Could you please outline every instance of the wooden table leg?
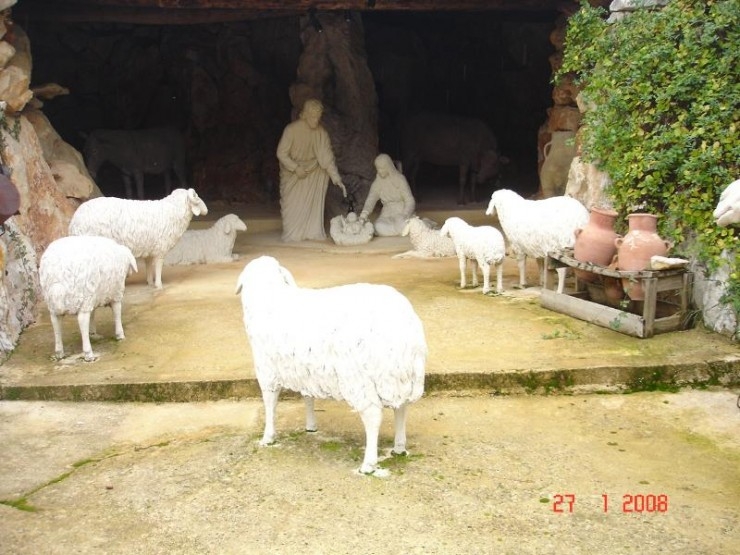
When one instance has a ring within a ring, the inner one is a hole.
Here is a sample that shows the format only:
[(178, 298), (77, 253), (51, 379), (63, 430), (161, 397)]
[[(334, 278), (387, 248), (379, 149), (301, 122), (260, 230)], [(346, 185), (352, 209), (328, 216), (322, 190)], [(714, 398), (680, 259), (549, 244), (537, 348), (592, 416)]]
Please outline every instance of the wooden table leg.
[(654, 323), (656, 314), (657, 298), (657, 285), (658, 279), (653, 277), (654, 278), (643, 278), (642, 283), (644, 294), (643, 318), (644, 322), (644, 337), (647, 338), (652, 337), (654, 333)]

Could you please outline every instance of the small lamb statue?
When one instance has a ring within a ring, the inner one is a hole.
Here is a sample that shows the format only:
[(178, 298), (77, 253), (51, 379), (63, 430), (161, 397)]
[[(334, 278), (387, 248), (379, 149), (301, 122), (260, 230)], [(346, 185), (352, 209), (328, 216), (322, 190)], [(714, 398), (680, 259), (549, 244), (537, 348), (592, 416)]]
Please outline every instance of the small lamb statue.
[(247, 231), (247, 224), (234, 214), (227, 214), (215, 222), (210, 228), (202, 230), (189, 230), (185, 231), (173, 248), (165, 255), (164, 264), (169, 265), (182, 265), (232, 262), (240, 257), (232, 253), (236, 237), (238, 231)]

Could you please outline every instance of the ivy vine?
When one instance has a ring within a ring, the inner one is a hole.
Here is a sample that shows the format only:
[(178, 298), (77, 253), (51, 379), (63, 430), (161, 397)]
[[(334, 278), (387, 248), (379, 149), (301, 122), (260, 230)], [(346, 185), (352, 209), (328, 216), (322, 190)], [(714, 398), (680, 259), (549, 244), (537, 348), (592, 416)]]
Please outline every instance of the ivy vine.
[(729, 279), (722, 302), (740, 310), (740, 230), (717, 227), (711, 215), (724, 188), (740, 176), (740, 2), (736, 0), (672, 0), (662, 9), (642, 9), (610, 24), (606, 20), (607, 11), (582, 0), (580, 10), (569, 19), (562, 67), (555, 76), (556, 82), (567, 75), (574, 76), (591, 108), (585, 113), (581, 139), (582, 156), (610, 175), (613, 184), (605, 191), (622, 217), (618, 225), (624, 230), (626, 214), (645, 210), (659, 215), (659, 233), (680, 247), (683, 256), (696, 258), (712, 271), (722, 263), (721, 252), (731, 253)]

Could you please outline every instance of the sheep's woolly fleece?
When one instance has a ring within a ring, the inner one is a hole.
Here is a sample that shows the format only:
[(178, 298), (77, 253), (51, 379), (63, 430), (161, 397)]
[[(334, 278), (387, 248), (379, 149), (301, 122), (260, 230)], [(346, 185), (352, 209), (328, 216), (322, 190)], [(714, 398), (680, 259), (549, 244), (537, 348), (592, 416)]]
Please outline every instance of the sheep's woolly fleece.
[[(540, 284), (544, 282), (544, 263), (547, 253), (574, 246), (577, 229), (586, 225), (589, 218), (588, 209), (574, 197), (558, 196), (540, 200), (526, 200), (512, 190), (502, 189), (493, 193), (486, 212), (487, 215), (498, 215), (499, 223), (508, 242), (508, 246), (512, 254), (517, 258), (519, 270), (519, 287), (526, 287), (526, 257), (536, 258), (538, 264)], [(557, 289), (562, 290), (563, 281), (561, 280)]]
[(412, 216), (407, 222), (401, 234), (403, 236), (409, 236), (413, 248), (408, 251), (394, 255), (393, 258), (417, 257), (422, 258), (442, 257), (455, 256), (456, 253), (454, 244), (450, 237), (445, 237), (440, 235), (440, 230), (431, 227), (423, 220), (416, 216)]
[(575, 230), (587, 224), (589, 217), (588, 211), (582, 203), (575, 198), (564, 196), (559, 196), (538, 200), (525, 199), (512, 190), (502, 189), (493, 193), (486, 212), (487, 215), (497, 215), (504, 234), (513, 253), (520, 254), (534, 258), (544, 258), (548, 252), (573, 247), (575, 240)]
[[(394, 407), (396, 430), (394, 451), (405, 451), (406, 405), (419, 399), (423, 393), (427, 347), (422, 324), (407, 298), (388, 285), (361, 283), (321, 289), (305, 289), (297, 286), (291, 274), (272, 257), (263, 256), (247, 264), (238, 279), (237, 293), (241, 292), (244, 322), (252, 350), (255, 370), (262, 391), (266, 414), (262, 445), (274, 442), (274, 407), (281, 387), (311, 398), (331, 398), (345, 401), (361, 415), (367, 438), (364, 458), (360, 471), (364, 473), (379, 473), (377, 444), (383, 406)], [(315, 422), (311, 403), (307, 403), (307, 429)]]
[[(446, 220), (440, 232), (441, 236), (448, 236), (452, 238), (459, 261), (461, 277), (460, 283), (461, 287), (465, 287), (465, 268), (467, 260), (474, 260), (483, 272), (484, 280), (483, 293), (487, 293), (490, 289), (490, 266), (494, 265), (497, 269), (497, 292), (501, 292), (503, 288), (502, 282), (503, 262), (506, 254), (504, 237), (499, 230), (491, 226), (472, 226), (460, 218), (452, 217)], [(473, 266), (473, 286), (477, 285), (477, 274), (475, 266)]]
[(147, 269), (147, 283), (161, 289), (161, 271), (165, 254), (172, 248), (188, 227), (193, 216), (205, 215), (208, 211), (205, 204), (193, 189), (177, 189), (161, 200), (151, 201), (132, 200), (113, 197), (100, 197), (86, 201), (75, 212), (69, 226), (69, 235), (95, 235), (108, 237), (128, 247), (136, 258), (142, 257), (146, 259)]
[[(39, 277), (42, 293), (50, 313), (55, 330), (56, 356), (63, 356), (63, 349), (61, 341), (61, 331), (58, 327), (57, 317), (66, 314), (78, 314), (91, 313), (96, 307), (112, 305), (114, 309), (116, 334), (119, 339), (123, 339), (123, 330), (120, 320), (120, 303), (124, 295), (126, 275), (137, 270), (136, 260), (129, 249), (108, 238), (92, 236), (71, 236), (58, 239), (51, 243), (42, 256), (39, 265)], [(86, 359), (93, 358), (88, 336), (80, 325)], [(95, 329), (93, 320), (91, 329)]]
[(218, 219), (209, 229), (195, 230), (186, 230), (176, 244), (166, 255), (164, 261), (165, 265), (181, 265), (231, 262), (239, 257), (232, 253), (238, 231), (247, 231), (247, 224), (234, 214), (228, 214)]

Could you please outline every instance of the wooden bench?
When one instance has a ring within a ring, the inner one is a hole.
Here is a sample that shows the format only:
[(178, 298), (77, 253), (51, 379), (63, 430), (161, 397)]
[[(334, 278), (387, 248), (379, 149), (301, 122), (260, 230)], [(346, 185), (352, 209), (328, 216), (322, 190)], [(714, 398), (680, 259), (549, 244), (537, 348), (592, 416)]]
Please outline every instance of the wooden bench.
[[(547, 254), (546, 268), (554, 269), (559, 277), (556, 291), (548, 288), (548, 276), (546, 271), (541, 296), (541, 305), (548, 309), (566, 314), (625, 334), (642, 338), (649, 338), (655, 334), (686, 329), (690, 295), (694, 275), (685, 269), (630, 271), (621, 271), (574, 260), (572, 248)], [(617, 308), (595, 300), (600, 283), (586, 283), (573, 273), (575, 281), (575, 292), (565, 293), (566, 275), (576, 269), (592, 273), (598, 276), (622, 279), (639, 280), (644, 290), (644, 301), (632, 301), (626, 298)], [(659, 300), (657, 293), (675, 291), (676, 303)]]

